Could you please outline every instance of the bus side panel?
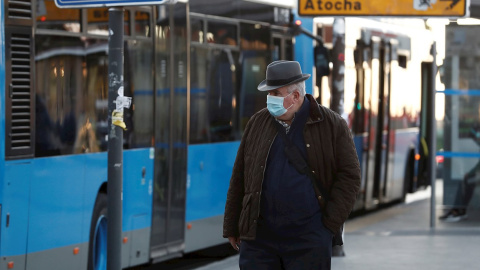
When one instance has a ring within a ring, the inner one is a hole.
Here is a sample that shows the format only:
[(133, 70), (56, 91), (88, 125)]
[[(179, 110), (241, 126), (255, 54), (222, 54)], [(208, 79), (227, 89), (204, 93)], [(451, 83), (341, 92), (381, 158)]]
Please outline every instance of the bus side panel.
[(392, 169), (393, 171), (392, 178), (387, 180), (389, 185), (387, 195), (389, 201), (400, 199), (403, 197), (404, 187), (405, 171), (407, 163), (408, 152), (417, 145), (418, 137), (418, 128), (411, 128), (409, 129), (403, 129), (395, 131), (394, 145), (394, 161), (390, 164), (393, 168)]
[[(17, 269), (86, 269), (88, 255), (88, 246), (91, 218), (96, 196), (102, 183), (107, 180), (107, 153), (61, 156), (36, 159), (32, 161), (13, 161), (7, 163), (4, 176), (6, 180), (1, 192), (2, 204), (1, 256), (6, 258), (5, 263), (13, 260)], [(121, 266), (125, 267), (147, 263), (149, 258), (149, 249), (152, 202), (153, 156), (149, 148), (124, 151), (124, 167), (123, 237), (128, 237), (128, 241), (122, 246), (123, 259)], [(74, 248), (79, 248), (80, 252), (75, 256)], [(8, 216), (9, 225), (5, 224)]]
[(366, 183), (365, 179), (366, 175), (365, 176), (365, 171), (367, 152), (362, 149), (364, 149), (364, 145), (365, 137), (368, 135), (364, 134), (360, 134), (362, 135), (357, 135), (353, 137), (354, 142), (361, 170), (361, 183), (359, 193), (356, 200), (353, 210), (354, 211), (360, 210), (364, 209), (365, 205), (365, 192), (366, 188), (365, 183)]
[(364, 162), (363, 161), (363, 149), (364, 135), (357, 135), (353, 137), (353, 139), (357, 155), (359, 160), (360, 167), (361, 169)]
[(123, 202), (123, 232), (124, 236), (128, 234), (128, 241), (123, 246), (122, 252), (128, 264), (122, 263), (123, 267), (147, 263), (149, 259), (150, 252), (150, 237), (152, 220), (153, 188), (154, 149), (139, 149), (124, 151)]
[(0, 254), (2, 258), (0, 269), (7, 269), (7, 263), (12, 261), (16, 267), (20, 269), (25, 266), (25, 253), (27, 246), (27, 235), (29, 215), (29, 201), (28, 197), (30, 192), (29, 188), (32, 174), (32, 165), (30, 161), (14, 161), (5, 164), (5, 170), (2, 176), (4, 180), (1, 190), (2, 207), (1, 212), (1, 246)]
[[(122, 245), (122, 267), (132, 266), (148, 262), (149, 256), (150, 233), (151, 223), (152, 205), (153, 151), (148, 149), (143, 149), (127, 150), (123, 152), (123, 195), (122, 238), (127, 237), (127, 242)], [(84, 200), (85, 204), (84, 211), (82, 239), (82, 243), (88, 243), (89, 237), (91, 220), (96, 197), (102, 184), (108, 181), (108, 160), (107, 153), (85, 155), (85, 191)], [(88, 255), (82, 260), (82, 264), (87, 261)]]
[(190, 145), (188, 149), (187, 197), (186, 210), (186, 223), (192, 225), (190, 229), (186, 228), (185, 243), (185, 252), (188, 252), (221, 243), (226, 241), (222, 236), (223, 216), (225, 208), (226, 197), (234, 162), (240, 142), (236, 142)]
[[(153, 154), (152, 149), (143, 149), (127, 150), (123, 152), (123, 198), (122, 237), (127, 237), (127, 242), (122, 245), (122, 267), (132, 266), (149, 262), (149, 252), (152, 204)], [(98, 154), (90, 154), (85, 156), (85, 173), (84, 212), (82, 238), (82, 243), (88, 243), (90, 230), (91, 219), (96, 197), (102, 184), (108, 181), (108, 160), (107, 153), (100, 153)], [(87, 262), (88, 256), (85, 251), (82, 258), (82, 265)]]
[(82, 253), (86, 251), (86, 245), (79, 245), (82, 241), (83, 220), (85, 216), (83, 196), (84, 188), (85, 154), (34, 159), (33, 176), (31, 180), (31, 190), (29, 203), (30, 207), (28, 234), (27, 263), (27, 269), (79, 269), (82, 256), (74, 255), (73, 249), (77, 247), (82, 249)]
[(108, 175), (107, 160), (107, 153), (96, 153), (94, 154), (89, 154), (85, 156), (85, 169), (84, 178), (85, 184), (83, 197), (84, 205), (83, 217), (83, 222), (82, 226), (83, 228), (81, 242), (89, 242), (89, 237), (91, 221), (92, 216), (96, 198), (100, 188), (103, 183), (107, 182)]

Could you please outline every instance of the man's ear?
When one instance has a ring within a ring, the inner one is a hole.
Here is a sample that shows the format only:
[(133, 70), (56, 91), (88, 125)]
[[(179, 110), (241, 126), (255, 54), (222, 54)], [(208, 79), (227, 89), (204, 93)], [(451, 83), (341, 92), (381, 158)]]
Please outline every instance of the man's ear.
[(300, 98), (300, 93), (297, 91), (295, 91), (294, 94), (295, 101), (298, 101)]

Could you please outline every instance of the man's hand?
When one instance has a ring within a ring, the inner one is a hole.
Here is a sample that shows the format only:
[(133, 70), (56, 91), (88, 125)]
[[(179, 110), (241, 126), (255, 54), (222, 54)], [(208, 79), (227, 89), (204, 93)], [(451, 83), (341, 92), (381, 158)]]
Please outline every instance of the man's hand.
[(228, 237), (228, 239), (230, 243), (235, 250), (239, 251), (240, 243), (241, 245), (241, 239), (240, 241), (239, 237), (235, 237), (231, 236), (232, 237)]

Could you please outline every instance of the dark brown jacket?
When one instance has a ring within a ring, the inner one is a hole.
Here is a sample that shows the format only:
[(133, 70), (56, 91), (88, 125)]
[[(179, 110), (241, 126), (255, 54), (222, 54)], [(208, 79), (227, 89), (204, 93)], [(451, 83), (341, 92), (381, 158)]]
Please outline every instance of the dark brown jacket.
[[(306, 145), (309, 166), (313, 169), (318, 180), (325, 190), (329, 192), (329, 201), (325, 204), (322, 197), (323, 213), (323, 222), (326, 227), (333, 232), (337, 232), (348, 217), (353, 207), (360, 184), (361, 174), (357, 155), (349, 128), (343, 118), (329, 109), (317, 104), (313, 97), (307, 94), (311, 105), (310, 114), (303, 132)], [(235, 236), (245, 240), (254, 240), (256, 235), (256, 223), (259, 215), (262, 186), (267, 158), (273, 141), (277, 133), (275, 121), (266, 108), (264, 108), (251, 117), (244, 132), (234, 165), (226, 202), (223, 229), (223, 237)]]

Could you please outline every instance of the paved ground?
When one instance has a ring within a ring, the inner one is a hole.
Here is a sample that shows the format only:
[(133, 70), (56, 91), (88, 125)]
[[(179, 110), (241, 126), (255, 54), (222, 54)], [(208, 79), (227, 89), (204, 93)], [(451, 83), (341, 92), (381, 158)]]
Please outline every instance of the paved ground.
[[(350, 220), (346, 224), (345, 247), (346, 257), (333, 257), (332, 262), (332, 270), (377, 270), (406, 270), (426, 269), (439, 270), (458, 270), (480, 269), (480, 211), (475, 212), (469, 211), (469, 219), (456, 223), (446, 223), (437, 221), (434, 229), (430, 229), (430, 207), (429, 191), (420, 192), (404, 204), (397, 205), (384, 210)], [(215, 263), (195, 269), (197, 270), (238, 270), (238, 255)], [(437, 212), (437, 218), (441, 213), (440, 208)]]

